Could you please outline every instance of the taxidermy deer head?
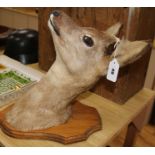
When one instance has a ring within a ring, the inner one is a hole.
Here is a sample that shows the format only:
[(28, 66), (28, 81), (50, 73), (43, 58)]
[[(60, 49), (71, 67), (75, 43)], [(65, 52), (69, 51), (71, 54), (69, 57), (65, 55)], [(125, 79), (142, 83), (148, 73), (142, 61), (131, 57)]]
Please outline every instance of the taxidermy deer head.
[(147, 43), (143, 41), (136, 41), (132, 42), (125, 40), (121, 40), (118, 46), (115, 46), (119, 39), (116, 36), (119, 31), (121, 24), (117, 23), (105, 31), (99, 31), (93, 28), (87, 27), (81, 27), (72, 21), (72, 19), (63, 12), (59, 11), (55, 11), (49, 16), (48, 26), (51, 32), (53, 39), (55, 47), (56, 55), (56, 59), (46, 75), (30, 90), (23, 96), (17, 100), (12, 109), (8, 112), (6, 116), (6, 120), (15, 128), (19, 130), (26, 131), (38, 129), (42, 129), (47, 128), (58, 125), (66, 122), (71, 114), (72, 110), (72, 100), (80, 94), (90, 88), (98, 81), (100, 77), (106, 75), (108, 66), (113, 57), (114, 52), (120, 66), (126, 65), (132, 62), (141, 57), (144, 52), (144, 49), (147, 45)]

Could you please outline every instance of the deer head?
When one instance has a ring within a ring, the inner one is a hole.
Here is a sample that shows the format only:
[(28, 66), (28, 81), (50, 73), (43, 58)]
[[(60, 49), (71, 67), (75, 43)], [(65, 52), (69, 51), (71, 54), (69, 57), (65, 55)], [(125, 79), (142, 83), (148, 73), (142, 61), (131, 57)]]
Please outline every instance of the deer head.
[(66, 70), (74, 75), (82, 77), (85, 76), (99, 76), (107, 74), (107, 69), (109, 62), (113, 57), (115, 51), (115, 55), (121, 67), (134, 61), (138, 58), (143, 55), (143, 50), (147, 45), (147, 43), (143, 41), (130, 42), (126, 40), (121, 40), (119, 46), (115, 46), (119, 39), (116, 36), (119, 31), (121, 27), (120, 23), (115, 24), (105, 31), (99, 31), (94, 28), (86, 27), (81, 27), (74, 23), (72, 19), (63, 12), (59, 11), (54, 11), (51, 15), (48, 24), (52, 34), (55, 46), (56, 54), (56, 59), (64, 65)]
[(99, 31), (93, 28), (87, 27), (81, 27), (74, 23), (64, 12), (58, 11), (54, 11), (50, 16), (48, 23), (48, 25), (52, 34), (56, 52), (56, 59), (54, 63), (51, 67), (46, 75), (29, 91), (18, 100), (11, 110), (7, 114), (7, 121), (14, 127), (20, 130), (26, 131), (36, 129), (41, 129), (50, 127), (58, 125), (64, 123), (69, 117), (71, 113), (71, 101), (81, 93), (89, 89), (101, 76), (106, 75), (109, 63), (113, 57), (114, 53), (120, 65), (123, 66), (128, 64), (134, 61), (138, 58), (143, 54), (143, 50), (147, 45), (147, 43), (143, 41), (130, 42), (126, 40), (121, 40), (119, 46), (115, 46), (119, 39), (116, 36), (122, 24), (118, 23), (116, 24), (105, 31)]

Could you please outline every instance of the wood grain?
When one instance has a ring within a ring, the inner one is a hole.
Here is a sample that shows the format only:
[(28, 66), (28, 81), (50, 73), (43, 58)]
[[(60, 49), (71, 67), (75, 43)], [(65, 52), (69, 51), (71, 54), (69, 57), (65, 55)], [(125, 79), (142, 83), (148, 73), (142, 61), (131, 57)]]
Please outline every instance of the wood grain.
[(73, 106), (73, 110), (72, 115), (68, 121), (64, 124), (46, 129), (42, 130), (35, 130), (27, 132), (18, 131), (5, 121), (5, 113), (9, 110), (11, 109), (12, 105), (0, 112), (0, 125), (3, 132), (12, 137), (23, 139), (38, 139), (51, 140), (59, 142), (65, 144), (82, 141), (87, 139), (92, 133), (101, 129), (101, 122), (100, 117), (98, 113), (95, 108), (90, 107), (82, 104), (80, 102), (76, 101)]

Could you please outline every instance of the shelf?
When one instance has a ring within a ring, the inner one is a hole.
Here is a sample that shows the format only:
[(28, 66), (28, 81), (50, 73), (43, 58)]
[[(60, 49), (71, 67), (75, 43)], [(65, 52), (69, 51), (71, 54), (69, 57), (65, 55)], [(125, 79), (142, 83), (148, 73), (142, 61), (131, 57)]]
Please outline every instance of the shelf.
[(2, 8), (4, 9), (18, 13), (25, 14), (23, 15), (28, 15), (37, 17), (38, 15), (37, 11), (38, 13), (38, 8), (32, 7), (26, 7), (28, 8), (24, 7), (20, 8), (19, 6), (19, 8), (15, 7), (13, 8), (9, 7), (11, 8), (7, 7), (6, 8)]

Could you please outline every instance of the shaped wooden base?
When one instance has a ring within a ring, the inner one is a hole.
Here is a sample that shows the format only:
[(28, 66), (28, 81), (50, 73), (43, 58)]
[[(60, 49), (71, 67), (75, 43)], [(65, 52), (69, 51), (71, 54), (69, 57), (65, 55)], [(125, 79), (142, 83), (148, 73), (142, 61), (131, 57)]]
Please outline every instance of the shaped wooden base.
[(0, 125), (3, 132), (12, 137), (24, 139), (43, 139), (56, 141), (65, 144), (81, 141), (87, 139), (89, 135), (101, 129), (101, 122), (100, 117), (96, 109), (92, 107), (87, 106), (82, 104), (77, 101), (76, 100), (73, 106), (73, 111), (72, 115), (68, 121), (64, 124), (46, 129), (42, 130), (35, 130), (27, 132), (19, 131), (14, 128), (8, 124), (5, 120), (5, 113), (12, 107), (10, 106), (2, 111), (0, 113)]

